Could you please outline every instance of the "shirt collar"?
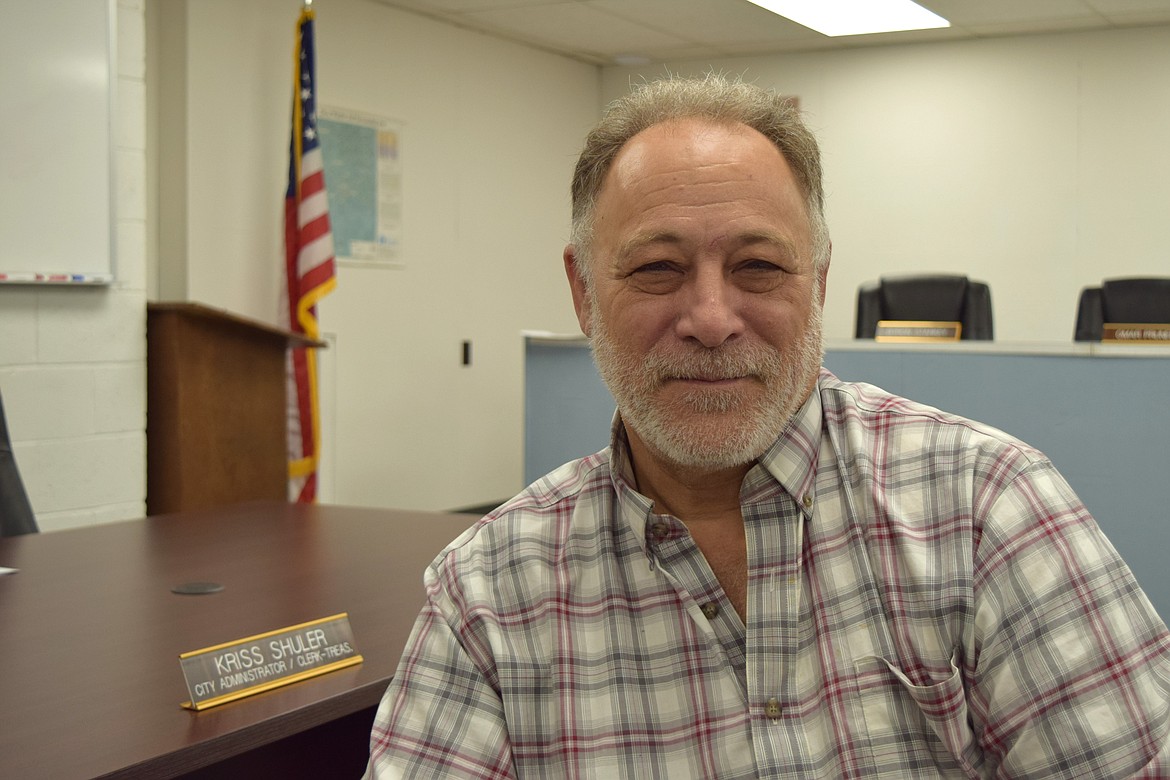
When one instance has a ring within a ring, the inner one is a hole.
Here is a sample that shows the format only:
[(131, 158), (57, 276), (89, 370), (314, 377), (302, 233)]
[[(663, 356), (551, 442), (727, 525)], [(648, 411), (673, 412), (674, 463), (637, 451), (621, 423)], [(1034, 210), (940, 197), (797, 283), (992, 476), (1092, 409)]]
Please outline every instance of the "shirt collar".
[(770, 490), (771, 483), (776, 482), (807, 512), (811, 508), (818, 462), (823, 422), (823, 412), (819, 388), (825, 375), (822, 368), (822, 373), (805, 402), (795, 414), (776, 441), (761, 457), (747, 475), (741, 493), (743, 502), (748, 503)]
[[(636, 480), (631, 459), (628, 440), (619, 411), (615, 411), (611, 422), (610, 459), (610, 475), (621, 507), (625, 510), (632, 510), (644, 519), (651, 513), (652, 501), (637, 491)], [(636, 529), (640, 535), (642, 529)]]

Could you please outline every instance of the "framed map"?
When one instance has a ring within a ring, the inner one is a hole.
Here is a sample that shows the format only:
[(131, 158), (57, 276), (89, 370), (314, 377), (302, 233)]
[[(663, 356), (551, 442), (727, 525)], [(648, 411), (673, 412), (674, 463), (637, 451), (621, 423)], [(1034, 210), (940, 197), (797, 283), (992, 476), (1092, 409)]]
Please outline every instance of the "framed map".
[(366, 266), (401, 267), (402, 212), (401, 123), (344, 110), (321, 107), (318, 123), (336, 258), (339, 263)]

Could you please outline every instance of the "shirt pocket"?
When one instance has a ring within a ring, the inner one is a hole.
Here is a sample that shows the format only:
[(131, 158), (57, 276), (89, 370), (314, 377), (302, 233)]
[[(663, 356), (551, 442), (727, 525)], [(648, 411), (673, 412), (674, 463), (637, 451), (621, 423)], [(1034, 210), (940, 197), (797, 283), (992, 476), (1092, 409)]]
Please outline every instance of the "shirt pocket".
[(970, 778), (984, 777), (979, 767), (982, 763), (970, 722), (963, 680), (953, 657), (949, 660), (950, 675), (940, 681), (918, 686), (894, 663), (886, 659), (872, 656), (858, 660), (855, 667), (862, 684), (859, 692), (861, 709), (865, 723), (870, 751), (879, 771), (912, 773), (917, 777), (925, 777), (931, 766), (942, 776), (954, 777), (957, 771)]

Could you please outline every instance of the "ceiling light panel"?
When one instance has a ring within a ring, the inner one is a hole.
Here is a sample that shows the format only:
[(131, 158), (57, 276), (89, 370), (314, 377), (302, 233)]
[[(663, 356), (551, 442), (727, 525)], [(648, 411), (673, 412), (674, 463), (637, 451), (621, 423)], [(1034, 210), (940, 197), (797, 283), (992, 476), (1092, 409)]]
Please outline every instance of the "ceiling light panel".
[(910, 0), (748, 0), (756, 5), (830, 37), (949, 27), (949, 21)]

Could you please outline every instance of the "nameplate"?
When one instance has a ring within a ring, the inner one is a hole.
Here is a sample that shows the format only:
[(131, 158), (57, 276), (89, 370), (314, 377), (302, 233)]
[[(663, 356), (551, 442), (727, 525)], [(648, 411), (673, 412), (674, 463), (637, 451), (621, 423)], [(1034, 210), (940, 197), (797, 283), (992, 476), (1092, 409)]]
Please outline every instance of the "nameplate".
[(1170, 324), (1132, 324), (1104, 323), (1103, 328), (1102, 343), (1134, 343), (1170, 345)]
[(877, 323), (874, 340), (881, 342), (948, 342), (960, 340), (962, 327), (960, 322), (932, 321), (910, 321), (882, 320)]
[(185, 709), (202, 710), (360, 663), (364, 660), (355, 650), (347, 613), (337, 615), (182, 654), (180, 661), (191, 699), (181, 704)]

